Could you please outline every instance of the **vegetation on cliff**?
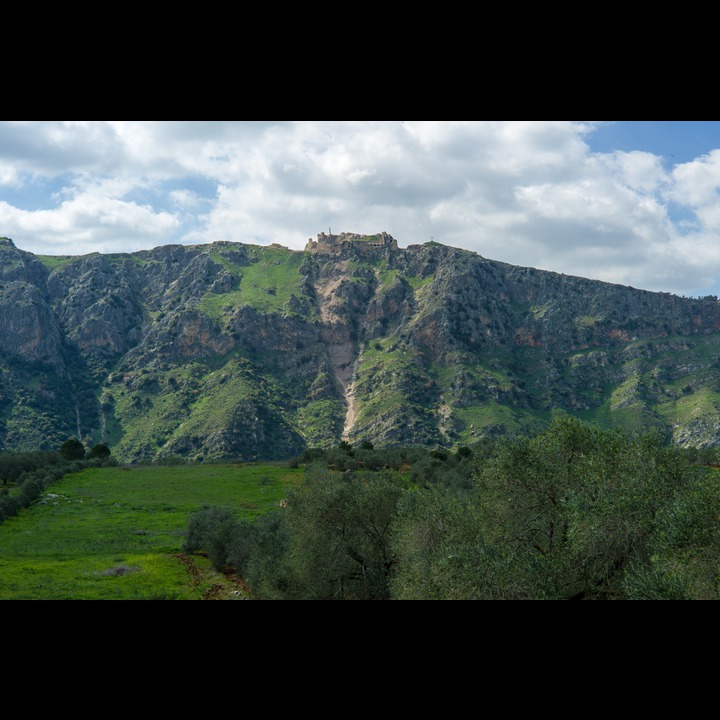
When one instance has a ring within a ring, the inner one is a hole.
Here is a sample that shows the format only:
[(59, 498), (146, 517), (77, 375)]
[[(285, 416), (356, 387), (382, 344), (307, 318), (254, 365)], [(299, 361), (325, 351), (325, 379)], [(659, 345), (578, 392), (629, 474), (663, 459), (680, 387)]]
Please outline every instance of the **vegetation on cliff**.
[(0, 246), (0, 451), (51, 449), (71, 434), (90, 444), (107, 443), (120, 462), (149, 462), (173, 454), (200, 461), (286, 459), (309, 447), (333, 448), (341, 440), (384, 447), (415, 445), (451, 449), (501, 435), (522, 436), (542, 431), (558, 412), (571, 414), (600, 428), (655, 429), (683, 447), (714, 447), (720, 445), (720, 305), (715, 298), (689, 299), (505, 264), (434, 242), (402, 248), (384, 232), (332, 244), (331, 236), (303, 251), (226, 242), (195, 246), (167, 246), (135, 253), (54, 258), (33, 256), (6, 240)]

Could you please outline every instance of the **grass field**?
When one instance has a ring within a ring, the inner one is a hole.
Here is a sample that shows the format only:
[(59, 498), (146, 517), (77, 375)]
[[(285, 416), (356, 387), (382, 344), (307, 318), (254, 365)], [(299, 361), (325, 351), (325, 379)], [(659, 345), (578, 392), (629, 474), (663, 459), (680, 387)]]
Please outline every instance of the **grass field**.
[(275, 465), (242, 464), (157, 467), (116, 467), (86, 470), (67, 476), (47, 489), (42, 500), (0, 524), (0, 600), (185, 600), (242, 598), (242, 590), (230, 578), (212, 569), (209, 559), (201, 555), (185, 556), (181, 550), (189, 514), (207, 504), (231, 508), (240, 519), (251, 520), (264, 513), (278, 509), (288, 487), (300, 482), (304, 471)]

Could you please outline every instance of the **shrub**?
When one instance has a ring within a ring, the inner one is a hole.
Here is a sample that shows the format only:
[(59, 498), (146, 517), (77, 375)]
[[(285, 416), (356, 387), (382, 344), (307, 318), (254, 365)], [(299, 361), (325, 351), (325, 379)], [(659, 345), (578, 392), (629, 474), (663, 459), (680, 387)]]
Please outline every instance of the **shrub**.
[(45, 486), (42, 480), (34, 477), (30, 477), (20, 486), (20, 499), (23, 506), (26, 507), (41, 496)]
[(238, 530), (239, 522), (229, 509), (215, 506), (205, 506), (199, 510), (191, 513), (188, 519), (188, 530), (183, 546), (185, 552), (194, 553), (204, 549), (215, 570), (222, 571), (229, 562), (229, 555), (230, 545)]

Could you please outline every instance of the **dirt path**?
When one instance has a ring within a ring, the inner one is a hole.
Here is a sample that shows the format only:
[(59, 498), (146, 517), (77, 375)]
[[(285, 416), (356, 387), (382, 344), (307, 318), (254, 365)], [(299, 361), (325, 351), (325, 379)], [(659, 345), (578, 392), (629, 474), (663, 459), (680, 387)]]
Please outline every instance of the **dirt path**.
[(187, 571), (191, 588), (197, 589), (209, 580), (211, 585), (203, 592), (202, 600), (246, 599), (248, 595), (248, 589), (242, 579), (229, 569), (222, 573), (212, 570), (210, 571), (198, 568), (195, 557), (182, 553), (178, 553), (174, 556), (184, 565)]

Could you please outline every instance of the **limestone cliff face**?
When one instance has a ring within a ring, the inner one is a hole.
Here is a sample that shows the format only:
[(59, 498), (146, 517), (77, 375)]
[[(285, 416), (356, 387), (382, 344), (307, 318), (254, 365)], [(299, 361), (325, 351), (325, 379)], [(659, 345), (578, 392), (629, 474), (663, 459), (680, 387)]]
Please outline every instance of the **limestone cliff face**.
[(50, 363), (58, 367), (62, 365), (59, 358), (60, 334), (46, 294), (43, 290), (47, 275), (45, 268), (32, 254), (17, 249), (12, 241), (6, 238), (0, 238), (0, 352), (23, 361)]
[(51, 309), (40, 289), (36, 286), (23, 281), (0, 282), (0, 352), (31, 362), (45, 362), (61, 367), (60, 350), (60, 333)]
[(713, 300), (695, 300), (494, 262), (471, 252), (431, 243), (400, 248), (393, 237), (385, 233), (320, 235), (303, 252), (228, 242), (199, 246), (173, 245), (135, 253), (52, 258), (19, 251), (9, 239), (0, 242), (0, 451), (59, 445), (71, 433), (91, 442), (107, 441), (121, 461), (149, 461), (168, 454), (207, 459), (284, 458), (306, 447), (369, 440), (378, 445), (449, 446), (472, 443), (488, 435), (537, 430), (557, 411), (571, 412), (606, 426), (657, 427), (682, 444), (720, 445), (717, 417), (720, 405), (720, 304)]
[(44, 288), (66, 342), (76, 347), (82, 354), (94, 357), (113, 359), (125, 353), (137, 343), (141, 335), (143, 320), (143, 310), (139, 292), (141, 283), (124, 263), (111, 262), (108, 258), (100, 255), (91, 255), (79, 259), (50, 273)]

